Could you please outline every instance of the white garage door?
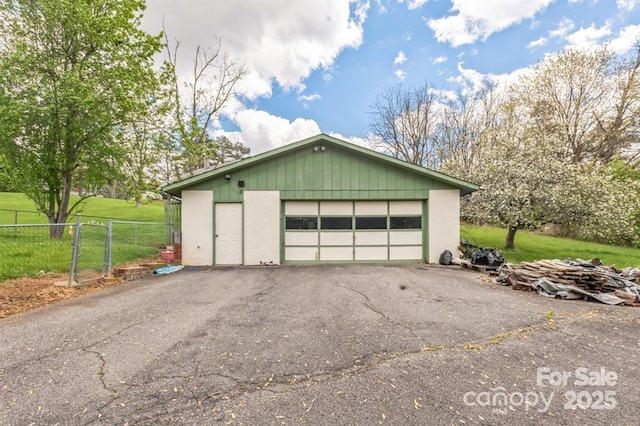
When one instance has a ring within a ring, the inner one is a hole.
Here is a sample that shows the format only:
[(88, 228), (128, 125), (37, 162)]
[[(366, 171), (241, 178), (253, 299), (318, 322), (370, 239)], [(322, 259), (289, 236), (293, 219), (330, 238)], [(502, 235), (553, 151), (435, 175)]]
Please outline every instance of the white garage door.
[(285, 261), (364, 261), (387, 260), (419, 260), (423, 259), (422, 240), (422, 201), (286, 201), (285, 206)]

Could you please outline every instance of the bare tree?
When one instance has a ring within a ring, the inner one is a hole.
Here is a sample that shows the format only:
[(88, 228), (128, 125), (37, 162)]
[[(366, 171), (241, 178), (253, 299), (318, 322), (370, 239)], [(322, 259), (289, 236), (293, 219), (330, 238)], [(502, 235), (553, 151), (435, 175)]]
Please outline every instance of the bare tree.
[(607, 117), (597, 117), (597, 129), (594, 133), (594, 138), (597, 142), (597, 157), (607, 161), (619, 155), (633, 162), (637, 161), (640, 154), (637, 144), (640, 143), (640, 42), (636, 42), (634, 54), (626, 60), (620, 61), (615, 67), (615, 87), (613, 112)]
[(448, 101), (443, 108), (442, 121), (439, 128), (438, 137), (439, 157), (442, 163), (441, 169), (445, 172), (463, 178), (469, 179), (478, 164), (479, 153), (484, 145), (491, 142), (498, 124), (498, 110), (503, 99), (502, 92), (492, 85), (475, 92), (460, 93), (456, 99)]
[(216, 38), (211, 49), (205, 49), (200, 46), (196, 47), (189, 79), (183, 83), (178, 75), (178, 53), (180, 44), (177, 40), (172, 46), (165, 34), (165, 42), (169, 75), (172, 81), (173, 118), (175, 123), (175, 133), (182, 148), (183, 170), (189, 174), (202, 167), (206, 161), (215, 158), (216, 145), (214, 140), (210, 135), (214, 121), (220, 117), (226, 104), (234, 96), (237, 83), (247, 74), (244, 61), (232, 57), (222, 49), (222, 38)]
[(415, 164), (435, 169), (440, 166), (441, 160), (438, 155), (437, 138), (438, 114), (437, 110), (438, 106), (434, 92), (427, 84), (418, 88), (404, 90), (401, 85), (386, 88), (383, 93), (377, 96), (370, 113), (373, 117), (370, 127), (372, 133), (376, 139), (374, 147), (396, 158)]

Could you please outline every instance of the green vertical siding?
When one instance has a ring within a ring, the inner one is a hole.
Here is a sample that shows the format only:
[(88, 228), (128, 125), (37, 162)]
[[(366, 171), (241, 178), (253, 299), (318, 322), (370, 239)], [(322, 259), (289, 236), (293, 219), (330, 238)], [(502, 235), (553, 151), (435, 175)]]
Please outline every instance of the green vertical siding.
[[(336, 145), (327, 144), (325, 152), (315, 152), (310, 146), (284, 153), (261, 162), (238, 168), (230, 172), (231, 180), (227, 181), (223, 175), (206, 180), (184, 189), (214, 190), (216, 202), (241, 202), (243, 190), (279, 190), (283, 200), (308, 199), (318, 200), (335, 199), (351, 200), (366, 199), (427, 199), (429, 189), (449, 189), (453, 187), (401, 166), (382, 160), (364, 156)], [(246, 182), (243, 188), (237, 187), (240, 180)]]

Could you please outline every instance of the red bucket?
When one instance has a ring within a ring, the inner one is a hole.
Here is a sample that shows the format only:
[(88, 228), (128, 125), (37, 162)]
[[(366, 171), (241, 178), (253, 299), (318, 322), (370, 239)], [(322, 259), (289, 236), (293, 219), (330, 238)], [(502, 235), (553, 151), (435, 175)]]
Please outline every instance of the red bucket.
[(161, 259), (166, 262), (170, 262), (173, 261), (174, 257), (174, 255), (172, 251), (170, 250), (162, 250), (161, 253)]

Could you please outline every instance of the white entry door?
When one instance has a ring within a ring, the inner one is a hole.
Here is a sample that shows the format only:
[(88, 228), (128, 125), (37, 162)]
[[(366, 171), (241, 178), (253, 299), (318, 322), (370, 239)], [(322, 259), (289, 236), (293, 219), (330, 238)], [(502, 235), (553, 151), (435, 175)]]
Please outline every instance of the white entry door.
[(215, 264), (220, 265), (236, 265), (242, 263), (242, 203), (219, 203), (215, 205)]

